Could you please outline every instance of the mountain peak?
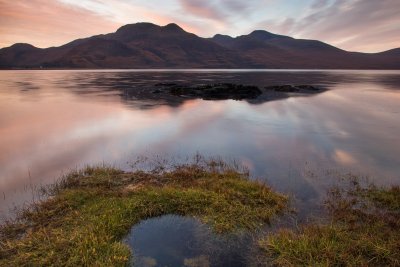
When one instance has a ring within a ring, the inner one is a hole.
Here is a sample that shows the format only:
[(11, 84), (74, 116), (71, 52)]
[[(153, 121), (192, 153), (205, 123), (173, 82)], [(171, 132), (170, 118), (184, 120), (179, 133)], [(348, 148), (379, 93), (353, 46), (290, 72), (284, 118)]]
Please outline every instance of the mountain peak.
[(123, 33), (139, 32), (148, 31), (154, 29), (159, 28), (159, 26), (152, 23), (144, 22), (138, 22), (140, 23), (129, 24), (122, 26), (115, 32), (120, 34)]
[(234, 38), (228, 35), (216, 34), (210, 39), (212, 40), (218, 44), (229, 48), (232, 48), (233, 45), (235, 40)]
[(393, 49), (392, 49), (385, 51), (379, 53), (379, 54), (386, 55), (391, 55), (395, 56), (396, 55), (400, 55), (400, 48), (395, 48)]
[(30, 44), (26, 43), (16, 43), (12, 45), (11, 48), (20, 49), (27, 49), (25, 50), (32, 49), (36, 49), (36, 47)]
[(26, 43), (16, 43), (8, 47), (2, 48), (4, 49), (17, 52), (17, 53), (34, 52), (40, 50), (42, 50), (41, 49), (34, 46), (30, 44)]
[(376, 54), (350, 53), (319, 41), (298, 39), (261, 30), (254, 31), (249, 34), (236, 37), (218, 34), (211, 38), (203, 38), (187, 32), (174, 23), (161, 26), (150, 23), (143, 22), (123, 26), (113, 33), (98, 35), (73, 41), (63, 46), (44, 49), (21, 43), (0, 50), (0, 68), (38, 68), (42, 66), (49, 68), (189, 68), (315, 68), (341, 68), (352, 69), (359, 68), (400, 69), (400, 50), (396, 49)]
[(123, 26), (118, 29), (115, 33), (116, 38), (122, 40), (130, 40), (133, 38), (137, 38), (145, 36), (150, 36), (155, 34), (157, 35), (161, 34), (174, 35), (172, 34), (186, 33), (181, 27), (174, 23), (171, 23), (164, 26), (160, 26), (155, 24), (144, 22), (140, 22), (142, 23), (128, 24)]
[(254, 38), (255, 38), (265, 41), (263, 40), (267, 40), (275, 37), (278, 36), (274, 34), (264, 30), (256, 30), (252, 32), (248, 35)]
[(211, 38), (216, 39), (232, 39), (234, 38), (228, 35), (218, 34), (216, 34)]
[(180, 32), (184, 31), (180, 26), (174, 23), (170, 23), (162, 27), (165, 29), (169, 31)]

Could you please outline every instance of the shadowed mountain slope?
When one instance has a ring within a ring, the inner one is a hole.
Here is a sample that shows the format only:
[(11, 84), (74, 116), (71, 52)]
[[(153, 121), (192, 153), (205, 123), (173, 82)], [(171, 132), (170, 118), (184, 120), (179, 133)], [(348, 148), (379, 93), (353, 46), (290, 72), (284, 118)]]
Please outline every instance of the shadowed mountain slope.
[(372, 54), (349, 52), (316, 40), (309, 40), (297, 39), (260, 30), (255, 31), (247, 35), (239, 36), (235, 38), (229, 36), (217, 34), (212, 38), (202, 38), (187, 32), (175, 24), (160, 26), (149, 23), (138, 23), (123, 26), (113, 33), (76, 40), (62, 46), (40, 49), (28, 44), (16, 44), (10, 47), (0, 49), (0, 68), (144, 68), (284, 68), (371, 69), (400, 69), (400, 52), (399, 48), (380, 53)]

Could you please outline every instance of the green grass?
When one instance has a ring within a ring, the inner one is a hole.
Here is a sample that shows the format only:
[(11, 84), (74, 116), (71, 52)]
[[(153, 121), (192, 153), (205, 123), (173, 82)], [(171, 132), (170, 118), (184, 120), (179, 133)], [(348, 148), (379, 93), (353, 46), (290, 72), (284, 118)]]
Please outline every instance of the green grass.
[(5, 224), (0, 227), (0, 266), (124, 266), (128, 264), (130, 256), (130, 249), (121, 242), (132, 226), (142, 220), (166, 214), (173, 214), (193, 216), (210, 225), (214, 231), (219, 233), (257, 229), (261, 224), (269, 223), (271, 218), (285, 209), (287, 205), (287, 198), (274, 192), (265, 185), (248, 179), (248, 175), (221, 162), (209, 161), (204, 164), (182, 165), (167, 171), (148, 172), (138, 171), (128, 173), (108, 167), (89, 168), (67, 175), (58, 183), (46, 190), (50, 196), (47, 200), (21, 212), (17, 220)]
[(265, 265), (288, 266), (400, 266), (400, 187), (394, 186), (387, 188), (383, 188), (372, 185), (365, 187), (360, 186), (357, 182), (353, 182), (350, 188), (345, 189), (336, 187), (330, 190), (326, 203), (326, 207), (329, 213), (330, 221), (325, 223), (317, 222), (302, 226), (299, 230), (282, 229), (276, 233), (260, 240), (259, 245), (266, 255)]

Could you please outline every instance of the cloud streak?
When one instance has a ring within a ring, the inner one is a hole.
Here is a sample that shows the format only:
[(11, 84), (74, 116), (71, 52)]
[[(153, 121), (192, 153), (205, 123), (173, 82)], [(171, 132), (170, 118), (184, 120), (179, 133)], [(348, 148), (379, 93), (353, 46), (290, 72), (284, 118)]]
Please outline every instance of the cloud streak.
[(300, 38), (304, 38), (319, 39), (347, 50), (371, 52), (377, 52), (400, 46), (400, 6), (400, 2), (396, 0), (366, 1), (355, 0), (337, 0), (330, 3), (327, 1), (315, 1), (312, 6), (311, 11), (303, 17), (298, 18), (288, 17), (283, 20), (266, 20), (258, 25), (268, 27), (273, 31), (294, 36)]
[(215, 7), (211, 1), (195, 0), (180, 0), (180, 2), (183, 8), (186, 12), (188, 12), (193, 15), (200, 17), (204, 19), (209, 19), (218, 21), (224, 19), (224, 17), (223, 13), (221, 13), (219, 9)]
[(113, 31), (118, 27), (118, 24), (105, 17), (99, 15), (91, 11), (54, 1), (40, 0), (18, 0), (14, 1), (0, 0), (0, 46), (4, 47), (17, 42), (24, 42), (33, 44), (40, 47), (45, 47), (64, 44), (75, 39), (106, 32)]

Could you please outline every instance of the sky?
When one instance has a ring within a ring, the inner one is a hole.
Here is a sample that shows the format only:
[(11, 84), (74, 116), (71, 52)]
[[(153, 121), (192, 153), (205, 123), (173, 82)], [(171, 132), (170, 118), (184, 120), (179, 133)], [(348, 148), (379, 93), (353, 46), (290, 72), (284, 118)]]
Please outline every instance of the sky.
[(41, 48), (61, 45), (76, 39), (104, 33), (114, 32), (122, 25), (139, 22), (150, 22), (160, 25), (165, 25), (172, 22), (176, 23), (186, 30), (202, 37), (211, 37), (217, 33), (237, 36), (249, 33), (257, 29), (304, 39), (317, 39), (349, 51), (378, 52), (400, 47), (400, 0), (106, 0), (0, 0), (0, 47), (6, 47), (16, 43), (28, 43)]

